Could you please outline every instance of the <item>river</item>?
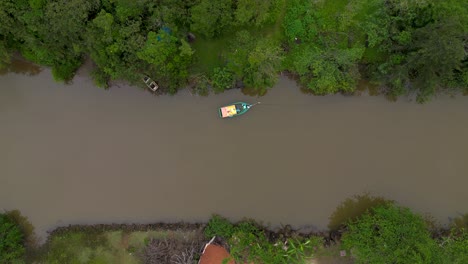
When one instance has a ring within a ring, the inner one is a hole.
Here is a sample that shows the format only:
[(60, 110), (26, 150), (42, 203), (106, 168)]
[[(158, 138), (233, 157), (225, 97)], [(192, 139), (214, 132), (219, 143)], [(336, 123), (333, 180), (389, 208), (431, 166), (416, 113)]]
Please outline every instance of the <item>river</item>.
[[(0, 210), (18, 209), (31, 220), (39, 234), (58, 226), (70, 224), (173, 221), (205, 221), (215, 212), (236, 221), (247, 216), (272, 225), (291, 224), (297, 227), (324, 229), (332, 212), (345, 198), (366, 192), (392, 199), (421, 213), (429, 213), (442, 223), (447, 223), (449, 217), (468, 212), (468, 97), (440, 97), (422, 106), (404, 98), (391, 103), (382, 96), (314, 96), (302, 94), (293, 81), (283, 77), (267, 95), (258, 99), (244, 95), (237, 89), (218, 95), (197, 97), (184, 90), (174, 96), (152, 96), (149, 92), (123, 85), (106, 90), (95, 87), (86, 72), (81, 72), (68, 86), (54, 82), (48, 69), (32, 76), (11, 72), (0, 77)], [(236, 101), (254, 102), (262, 101), (244, 116), (223, 121), (217, 115), (217, 107)]]

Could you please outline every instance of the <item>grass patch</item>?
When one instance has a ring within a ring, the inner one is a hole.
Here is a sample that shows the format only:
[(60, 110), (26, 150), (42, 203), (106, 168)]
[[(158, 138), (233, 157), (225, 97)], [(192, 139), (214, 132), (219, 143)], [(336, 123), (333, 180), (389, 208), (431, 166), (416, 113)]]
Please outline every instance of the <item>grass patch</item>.
[(380, 52), (378, 47), (369, 47), (365, 49), (362, 60), (365, 63), (375, 63), (383, 60), (383, 55), (384, 55), (381, 51)]
[(82, 232), (72, 232), (52, 237), (47, 246), (48, 250), (41, 260), (45, 263), (69, 263), (73, 264), (92, 263), (96, 264), (101, 263), (127, 263), (132, 264), (140, 263), (139, 259), (134, 255), (128, 252), (125, 242), (125, 235), (120, 231), (113, 231), (100, 234), (89, 234)]
[(194, 73), (200, 73), (211, 74), (214, 68), (219, 67), (224, 65), (225, 61), (224, 57), (235, 34), (229, 34), (216, 39), (207, 39), (199, 38), (191, 45), (195, 51), (195, 63), (193, 69)]
[(169, 230), (157, 230), (145, 231), (112, 230), (108, 231), (96, 232), (76, 231), (62, 232), (58, 234), (53, 234), (46, 245), (42, 255), (38, 259), (39, 263), (61, 264), (62, 263), (79, 264), (90, 263), (94, 264), (115, 263), (135, 264), (139, 263), (143, 263), (141, 254), (152, 240), (164, 240), (168, 239), (185, 244), (191, 241), (200, 240), (201, 235), (200, 231), (194, 230), (179, 230), (175, 231)]
[(243, 30), (246, 30), (254, 36), (258, 38), (269, 38), (276, 42), (280, 43), (284, 37), (282, 25), (284, 19), (286, 0), (280, 8), (281, 12), (274, 23), (267, 24), (259, 28), (255, 27), (235, 27), (231, 30), (223, 35), (214, 39), (209, 39), (203, 38), (199, 33), (199, 37), (191, 45), (195, 52), (195, 62), (193, 68), (193, 74), (205, 74), (209, 76), (211, 75), (216, 67), (221, 67), (225, 65), (227, 60), (226, 55), (229, 51), (232, 42), (234, 42), (236, 36), (236, 32)]
[(230, 33), (214, 39), (210, 39), (198, 38), (192, 45), (192, 47), (195, 51), (195, 63), (193, 69), (194, 73), (197, 74), (203, 73), (209, 75), (213, 73), (214, 68), (224, 66), (227, 61), (227, 55), (232, 47), (231, 43), (235, 41), (236, 33), (241, 30), (246, 30), (254, 36), (261, 38), (270, 38), (277, 42), (281, 41), (283, 34), (280, 21), (278, 23), (267, 25), (261, 28), (239, 28)]

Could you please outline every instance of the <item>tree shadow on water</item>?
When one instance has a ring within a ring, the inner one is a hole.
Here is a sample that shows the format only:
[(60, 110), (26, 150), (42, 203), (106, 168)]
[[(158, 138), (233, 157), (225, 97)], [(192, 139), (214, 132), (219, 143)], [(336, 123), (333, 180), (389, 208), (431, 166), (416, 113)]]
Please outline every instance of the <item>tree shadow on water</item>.
[(42, 72), (43, 68), (37, 65), (22, 58), (18, 57), (13, 57), (10, 63), (4, 67), (0, 69), (0, 75), (5, 75), (9, 73), (23, 74), (24, 75), (33, 76), (38, 74)]
[(372, 208), (381, 205), (392, 203), (394, 203), (393, 199), (392, 201), (379, 196), (371, 196), (368, 192), (360, 195), (355, 195), (343, 201), (335, 210), (329, 218), (329, 222), (328, 227), (330, 231), (337, 231), (344, 227), (347, 222), (356, 220), (358, 218)]

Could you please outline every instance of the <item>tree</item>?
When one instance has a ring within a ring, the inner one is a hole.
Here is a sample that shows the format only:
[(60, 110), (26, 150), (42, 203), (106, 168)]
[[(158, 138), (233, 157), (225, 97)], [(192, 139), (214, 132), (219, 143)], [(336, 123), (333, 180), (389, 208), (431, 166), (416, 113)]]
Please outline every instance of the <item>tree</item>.
[(201, 2), (191, 8), (191, 16), (192, 20), (191, 29), (209, 38), (211, 38), (219, 35), (227, 28), (232, 24), (233, 19), (232, 0), (201, 0)]
[(284, 61), (284, 68), (299, 75), (301, 82), (306, 88), (319, 95), (341, 92), (353, 92), (358, 81), (361, 77), (358, 67), (365, 50), (363, 41), (358, 36), (362, 33), (357, 29), (356, 15), (365, 7), (358, 1), (352, 1), (348, 3), (337, 3), (329, 1), (315, 3), (311, 1), (301, 0), (294, 0), (288, 3), (283, 25), (290, 50)]
[(132, 83), (140, 82), (142, 69), (147, 65), (137, 56), (137, 52), (141, 50), (145, 43), (145, 34), (142, 28), (142, 22), (140, 17), (133, 18), (129, 17), (122, 21), (117, 17), (107, 12), (103, 8), (89, 24), (86, 33), (86, 47), (89, 52), (92, 59), (98, 67), (93, 73), (96, 83), (100, 83), (106, 86), (109, 79), (124, 79)]
[(244, 82), (247, 87), (253, 88), (262, 94), (266, 91), (266, 89), (271, 87), (278, 81), (278, 73), (283, 58), (281, 50), (274, 42), (267, 39), (261, 39), (256, 44), (255, 48), (249, 52), (247, 60), (248, 64), (244, 71)]
[(457, 264), (461, 264), (468, 263), (468, 230), (463, 229), (459, 231), (453, 230), (450, 235), (441, 239), (440, 243), (442, 247), (442, 254), (441, 259), (446, 263)]
[(159, 77), (166, 82), (170, 89), (169, 92), (174, 92), (183, 85), (185, 85), (188, 77), (188, 68), (192, 60), (193, 51), (186, 41), (182, 39), (180, 40), (162, 29), (158, 33), (150, 32), (148, 34), (147, 40), (141, 51), (137, 52), (137, 57), (148, 63), (155, 75)]
[(76, 69), (80, 66), (84, 52), (83, 34), (85, 31), (87, 21), (90, 14), (95, 12), (99, 6), (99, 2), (95, 0), (90, 1), (84, 0), (74, 0), (70, 1), (59, 0), (46, 2), (36, 1), (31, 1), (32, 9), (19, 18), (26, 21), (27, 27), (32, 37), (26, 38), (22, 48), (22, 52), (25, 57), (37, 63), (52, 67), (52, 72), (55, 79), (59, 81), (63, 81), (71, 79)]
[(408, 209), (389, 204), (376, 207), (356, 220), (348, 223), (348, 230), (344, 235), (342, 239), (344, 247), (352, 252), (356, 259), (357, 263), (431, 263), (437, 258), (438, 250), (436, 243), (430, 236), (424, 221), (420, 216), (413, 213)]
[(237, 7), (234, 13), (235, 18), (237, 23), (248, 26), (253, 25), (259, 27), (266, 23), (270, 22), (274, 22), (277, 18), (278, 14), (278, 10), (283, 4), (284, 0), (237, 0)]
[(4, 214), (0, 214), (0, 259), (1, 263), (13, 263), (22, 259), (25, 253), (25, 248), (23, 244), (24, 240), (24, 235), (21, 230), (21, 229), (8, 215)]
[(312, 41), (316, 38), (317, 32), (316, 25), (312, 10), (313, 10), (312, 2), (303, 0), (291, 0), (288, 4), (286, 10), (285, 17), (283, 23), (285, 34), (288, 42), (292, 42), (297, 39), (301, 39), (303, 41)]
[(387, 87), (387, 93), (393, 96), (397, 96), (411, 92), (416, 92), (418, 102), (425, 102), (439, 91), (451, 89), (455, 91), (466, 86), (463, 75), (467, 68), (463, 63), (466, 59), (466, 33), (468, 29), (468, 8), (458, 1), (451, 0), (447, 1), (397, 1), (393, 0), (380, 7), (373, 17), (374, 19), (368, 19), (365, 25), (369, 32), (368, 36), (369, 44), (379, 48), (380, 58), (372, 62), (369, 68), (373, 77)]
[(173, 29), (174, 31), (185, 32), (190, 31), (191, 17), (191, 8), (195, 5), (199, 3), (199, 1), (189, 0), (165, 0), (153, 1), (149, 0), (146, 9), (147, 15), (143, 17), (147, 20), (146, 26), (148, 31), (156, 31), (163, 26)]
[(419, 29), (414, 32), (414, 44), (412, 45), (415, 50), (409, 54), (407, 61), (410, 71), (417, 73), (414, 79), (414, 84), (419, 91), (418, 96), (418, 101), (422, 102), (426, 101), (439, 90), (446, 88), (448, 84), (447, 80), (452, 80), (455, 76), (455, 70), (461, 71), (462, 65), (462, 60), (466, 57), (465, 46), (461, 32), (461, 25), (451, 19), (446, 21), (441, 21), (436, 24), (431, 24)]
[(288, 68), (299, 74), (301, 82), (310, 90), (319, 95), (341, 92), (353, 92), (360, 77), (358, 68), (358, 64), (363, 54), (364, 49), (359, 47), (353, 48), (337, 48), (325, 49), (320, 47), (308, 46), (304, 46), (296, 48), (289, 54), (286, 63)]
[(266, 89), (273, 86), (277, 80), (279, 71), (283, 57), (282, 52), (277, 43), (268, 39), (263, 39), (257, 40), (251, 36), (250, 32), (243, 30), (245, 31), (239, 31), (236, 36), (236, 41), (232, 43), (231, 50), (227, 56), (228, 58), (228, 69), (235, 74), (237, 78), (242, 80), (247, 87), (254, 89), (257, 93), (262, 94), (266, 92)]

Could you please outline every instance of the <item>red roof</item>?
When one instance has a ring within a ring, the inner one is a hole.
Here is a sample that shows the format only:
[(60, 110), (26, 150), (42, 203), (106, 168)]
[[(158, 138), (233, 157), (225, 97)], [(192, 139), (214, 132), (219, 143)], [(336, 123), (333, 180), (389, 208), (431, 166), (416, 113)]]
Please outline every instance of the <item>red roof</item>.
[[(207, 245), (200, 259), (199, 264), (223, 264), (223, 260), (228, 259), (230, 258), (230, 254), (228, 253), (226, 249), (220, 246), (219, 246), (211, 244)], [(231, 259), (225, 264), (235, 264), (235, 262)]]

